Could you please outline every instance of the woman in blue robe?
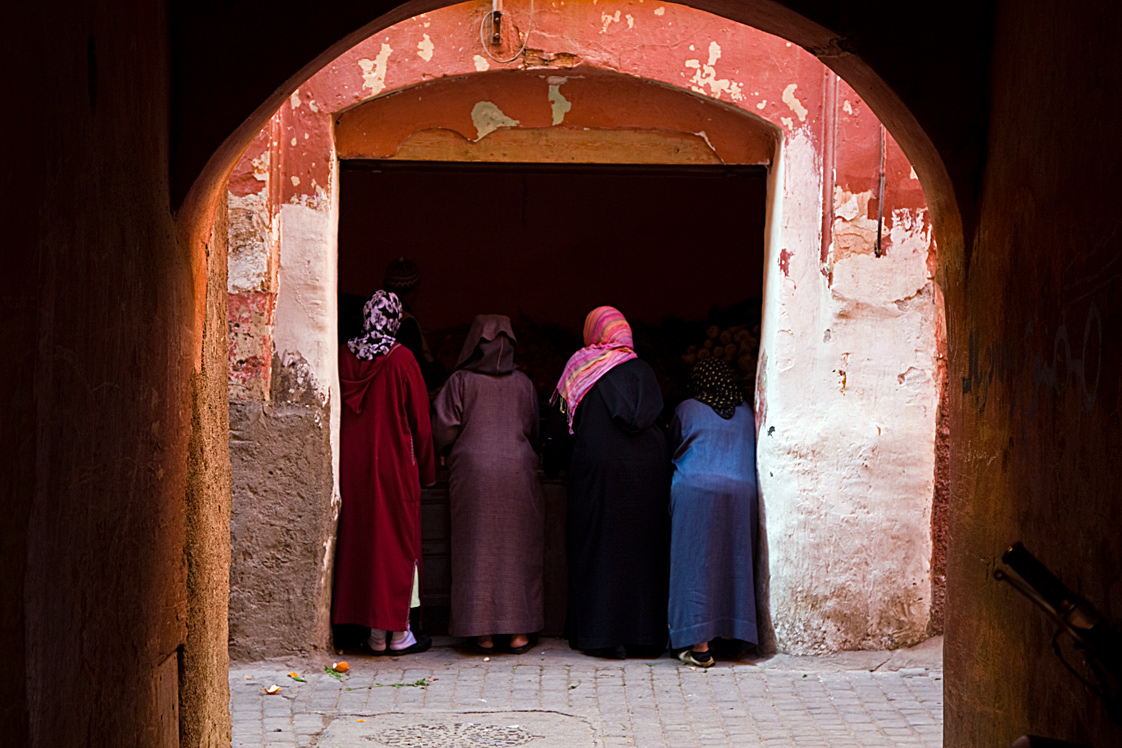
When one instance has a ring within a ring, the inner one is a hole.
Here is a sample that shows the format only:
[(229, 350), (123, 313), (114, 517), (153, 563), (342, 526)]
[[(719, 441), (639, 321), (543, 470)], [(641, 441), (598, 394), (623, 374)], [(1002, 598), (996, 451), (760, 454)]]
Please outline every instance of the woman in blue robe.
[(754, 415), (733, 378), (732, 368), (719, 359), (704, 359), (695, 366), (690, 377), (690, 398), (677, 407), (670, 431), (670, 445), (673, 451), (673, 472), (671, 492), (671, 567), (668, 612), (671, 649), (680, 649), (679, 658), (686, 664), (709, 668), (714, 662), (708, 643), (716, 637), (739, 639), (751, 645), (758, 644), (754, 587), (754, 557), (758, 517)]

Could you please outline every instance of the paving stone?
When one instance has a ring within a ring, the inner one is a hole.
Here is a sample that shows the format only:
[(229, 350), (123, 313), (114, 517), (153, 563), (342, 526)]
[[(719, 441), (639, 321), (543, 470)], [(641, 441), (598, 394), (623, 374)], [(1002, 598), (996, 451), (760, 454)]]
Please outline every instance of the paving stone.
[[(942, 741), (942, 665), (938, 647), (927, 644), (918, 654), (856, 653), (818, 658), (778, 656), (749, 663), (721, 663), (709, 670), (683, 667), (674, 659), (616, 661), (587, 658), (558, 640), (543, 640), (534, 658), (495, 654), (487, 662), (455, 653), (448, 642), (439, 640), (429, 653), (399, 658), (350, 657), (351, 672), (339, 681), (325, 674), (322, 662), (237, 664), (229, 672), (234, 746), (315, 746), (376, 748), (402, 736), (390, 730), (425, 724), (432, 730), (465, 730), (468, 723), (506, 729), (511, 725), (543, 725), (541, 730), (518, 734), (528, 748), (546, 748), (554, 744), (570, 748), (692, 748), (698, 746), (764, 746), (768, 748), (877, 748), (895, 746), (937, 747)], [(271, 682), (282, 686), (282, 695), (265, 696), (262, 689)], [(295, 670), (304, 674), (307, 683), (292, 682), (285, 673)], [(891, 670), (894, 660), (907, 665), (905, 670)]]

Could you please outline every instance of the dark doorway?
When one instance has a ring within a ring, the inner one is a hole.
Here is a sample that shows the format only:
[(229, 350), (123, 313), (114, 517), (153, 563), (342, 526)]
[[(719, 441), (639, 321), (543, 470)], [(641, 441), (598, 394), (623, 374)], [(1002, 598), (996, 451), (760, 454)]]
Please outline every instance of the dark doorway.
[[(632, 322), (640, 355), (651, 360), (669, 382), (679, 377), (687, 342), (704, 343), (706, 327), (760, 319), (766, 216), (767, 168), (756, 166), (597, 165), (346, 160), (340, 165), (339, 284), (341, 299), (340, 338), (350, 337), (363, 301), (380, 286), (387, 263), (404, 255), (419, 265), (422, 281), (416, 312), (433, 351), (450, 368), (468, 325), (476, 313), (509, 314), (518, 332), (520, 361), (545, 401), (565, 359), (578, 347), (585, 313), (604, 303), (619, 307)], [(420, 627), (433, 634), (446, 630), (450, 571), (446, 474), (422, 498), (424, 570)], [(547, 634), (561, 634), (565, 611), (564, 481), (544, 482), (547, 517), (545, 597)], [(535, 363), (522, 358), (526, 342), (539, 358)]]
[(403, 162), (346, 160), (341, 167), (339, 243), (339, 291), (367, 297), (380, 286), (386, 264), (396, 256), (406, 255), (421, 267), (423, 323), (433, 331), (470, 321), (477, 312), (527, 314), (537, 319), (579, 329), (586, 311), (599, 304), (615, 304), (632, 319), (656, 324), (663, 317), (703, 318), (711, 306), (727, 306), (758, 295), (762, 284), (767, 169), (760, 166), (653, 166)]

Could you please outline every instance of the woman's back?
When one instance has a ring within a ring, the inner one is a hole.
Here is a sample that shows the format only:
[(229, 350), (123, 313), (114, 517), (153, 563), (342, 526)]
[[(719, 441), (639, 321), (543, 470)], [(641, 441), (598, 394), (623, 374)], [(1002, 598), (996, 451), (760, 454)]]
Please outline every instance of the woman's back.
[(601, 377), (582, 400), (574, 419), (574, 432), (573, 461), (585, 463), (614, 463), (655, 458), (661, 460), (666, 459), (664, 434), (655, 424), (663, 406), (662, 396), (654, 373), (649, 364), (639, 359), (632, 359), (615, 367)]
[(624, 646), (659, 647), (665, 644), (669, 529), (669, 456), (663, 431), (656, 421), (664, 403), (652, 367), (637, 358), (613, 367), (599, 379), (582, 400), (573, 421), (575, 438), (568, 476), (569, 492), (567, 538), (570, 579), (567, 637), (575, 648), (588, 650)]
[(451, 545), (453, 564), (450, 633), (455, 636), (525, 635), (543, 628), (543, 503), (537, 476), (538, 460), (532, 445), (536, 437), (538, 405), (535, 390), (529, 378), (515, 369), (513, 332), (505, 315), (479, 315), (474, 321), (455, 371), (434, 402), (433, 433), (440, 450), (448, 450), (450, 475)]
[[(436, 436), (438, 443), (452, 443), (451, 456), (456, 457), (469, 452), (506, 455), (512, 458), (533, 453), (538, 417), (537, 397), (531, 380), (519, 370), (501, 375), (493, 375), (461, 370), (451, 376), (445, 386), (446, 391), (437, 403), (439, 421), (446, 430)], [(455, 429), (454, 442), (452, 436), (447, 429)]]
[(711, 407), (692, 398), (683, 402), (676, 408), (675, 418), (670, 427), (670, 443), (673, 450), (674, 482), (686, 481), (699, 486), (710, 484), (714, 487), (741, 484), (754, 490), (756, 481), (754, 416), (748, 403), (739, 404), (731, 418), (722, 418)]

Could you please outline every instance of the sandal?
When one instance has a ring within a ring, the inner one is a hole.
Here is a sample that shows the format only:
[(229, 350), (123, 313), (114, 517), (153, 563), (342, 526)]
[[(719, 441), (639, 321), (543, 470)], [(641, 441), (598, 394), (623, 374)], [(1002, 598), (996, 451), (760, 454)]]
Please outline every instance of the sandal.
[(526, 644), (518, 647), (512, 646), (507, 647), (508, 652), (515, 655), (521, 655), (531, 650), (537, 643), (537, 635), (530, 635)]
[(494, 654), (499, 650), (493, 645), (490, 647), (485, 647), (478, 643), (478, 638), (473, 637), (468, 644), (468, 649), (474, 653), (490, 656)]
[(431, 648), (432, 644), (432, 639), (425, 634), (415, 635), (416, 640), (414, 644), (402, 649), (394, 649), (387, 643), (387, 649), (384, 654), (395, 657), (399, 656), (423, 653)]
[(715, 663), (714, 659), (708, 651), (704, 652), (698, 652), (687, 648), (681, 651), (678, 656), (679, 660), (683, 663), (689, 665), (704, 668), (712, 667)]
[(370, 647), (368, 643), (364, 641), (360, 645), (361, 650), (367, 655), (378, 657), (387, 655), (390, 651), (388, 645), (383, 649), (377, 650)]

